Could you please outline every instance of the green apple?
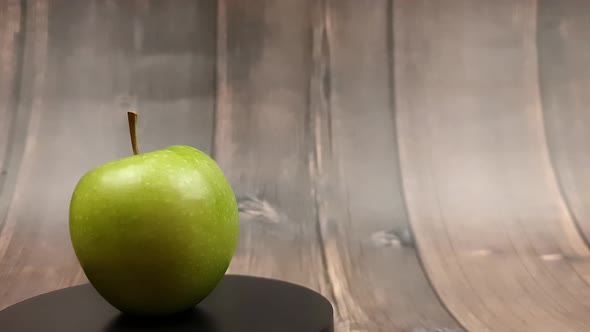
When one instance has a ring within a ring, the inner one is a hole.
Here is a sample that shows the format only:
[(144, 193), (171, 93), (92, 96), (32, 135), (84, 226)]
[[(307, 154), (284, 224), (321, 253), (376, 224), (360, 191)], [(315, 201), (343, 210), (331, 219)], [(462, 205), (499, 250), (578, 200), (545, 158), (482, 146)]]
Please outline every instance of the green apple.
[(101, 165), (87, 172), (79, 181), (73, 193), (70, 204), (69, 229), (74, 251), (87, 278), (102, 297), (123, 312), (140, 315), (165, 315), (191, 309), (212, 292), (227, 270), (236, 248), (239, 230), (237, 205), (235, 196), (223, 173), (213, 159), (206, 154), (192, 147), (180, 145), (138, 155), (135, 137), (135, 124), (129, 117), (135, 155)]

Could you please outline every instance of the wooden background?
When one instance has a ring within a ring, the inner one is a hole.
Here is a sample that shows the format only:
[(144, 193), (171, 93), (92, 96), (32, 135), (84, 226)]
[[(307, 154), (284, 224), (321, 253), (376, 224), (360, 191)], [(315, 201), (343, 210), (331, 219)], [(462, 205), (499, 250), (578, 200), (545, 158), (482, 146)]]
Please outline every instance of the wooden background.
[(40, 293), (86, 282), (71, 248), (67, 227), (68, 200), (81, 174), (103, 162), (130, 155), (125, 111), (132, 107), (140, 110), (139, 139), (143, 152), (177, 144), (190, 144), (214, 156), (229, 178), (241, 204), (241, 239), (230, 272), (274, 277), (306, 285), (323, 293), (335, 304), (338, 332), (590, 331), (590, 99), (590, 0), (297, 0), (220, 0), (130, 1), (0, 0), (0, 309)]

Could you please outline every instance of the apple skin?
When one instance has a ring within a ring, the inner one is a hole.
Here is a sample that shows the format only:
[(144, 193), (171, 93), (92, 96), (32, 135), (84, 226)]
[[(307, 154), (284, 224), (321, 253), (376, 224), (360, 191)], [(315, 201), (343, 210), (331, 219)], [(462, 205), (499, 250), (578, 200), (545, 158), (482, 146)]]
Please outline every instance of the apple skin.
[(74, 191), (70, 203), (69, 230), (74, 251), (83, 270), (90, 282), (102, 297), (122, 312), (137, 315), (166, 315), (188, 310), (196, 305), (212, 292), (227, 271), (237, 245), (239, 229), (237, 202), (233, 191), (221, 170), (212, 158), (191, 146), (176, 145), (164, 149), (137, 155), (106, 163), (91, 170), (81, 178)]

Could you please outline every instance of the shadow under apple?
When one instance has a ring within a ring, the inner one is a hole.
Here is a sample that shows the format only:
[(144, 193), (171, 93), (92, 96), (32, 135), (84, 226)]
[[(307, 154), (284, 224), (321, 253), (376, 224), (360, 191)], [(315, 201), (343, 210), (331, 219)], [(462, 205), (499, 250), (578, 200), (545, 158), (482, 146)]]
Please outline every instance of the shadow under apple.
[(122, 313), (115, 317), (105, 329), (104, 332), (155, 331), (182, 332), (194, 331), (205, 332), (218, 332), (219, 330), (215, 325), (209, 314), (202, 310), (196, 308), (189, 311), (163, 317), (151, 317), (135, 316)]

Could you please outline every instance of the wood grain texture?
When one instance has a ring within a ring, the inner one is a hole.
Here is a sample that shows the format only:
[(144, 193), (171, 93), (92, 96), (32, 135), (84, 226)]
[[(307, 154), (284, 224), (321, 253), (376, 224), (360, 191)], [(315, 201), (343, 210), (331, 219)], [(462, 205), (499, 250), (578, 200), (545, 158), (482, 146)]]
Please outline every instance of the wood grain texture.
[[(67, 230), (69, 198), (78, 179), (84, 172), (101, 163), (131, 154), (125, 112), (132, 107), (140, 111), (139, 130), (140, 150), (147, 151), (173, 144), (189, 144), (209, 152), (212, 141), (215, 64), (212, 60), (215, 52), (215, 38), (206, 32), (215, 30), (215, 3), (211, 1), (186, 1), (180, 6), (154, 1), (117, 2), (113, 1), (29, 1), (27, 9), (27, 29), (21, 103), (18, 112), (28, 113), (23, 157), (15, 181), (16, 185), (0, 236), (0, 285), (11, 285), (0, 289), (0, 308), (37, 294), (85, 281), (72, 250)], [(192, 38), (200, 38), (201, 43), (192, 43)], [(180, 26), (166, 25), (173, 20)]]
[(409, 212), (424, 265), (438, 293), (456, 318), (470, 331), (583, 331), (589, 329), (588, 308), (588, 250), (578, 233), (560, 194), (547, 153), (539, 96), (536, 54), (536, 3), (532, 1), (473, 2), (469, 1), (421, 2), (396, 1), (394, 8), (396, 103), (403, 180)]
[(4, 177), (7, 149), (16, 107), (16, 99), (20, 65), (19, 60), (21, 57), (22, 45), (21, 38), (22, 34), (20, 2), (15, 0), (2, 0), (0, 3), (0, 107), (0, 166), (2, 164), (0, 176), (0, 189)]
[(537, 35), (537, 40), (539, 53), (540, 85), (546, 130), (555, 170), (559, 178), (562, 191), (572, 214), (585, 237), (587, 244), (590, 239), (590, 169), (590, 113), (588, 109), (590, 102), (590, 42), (590, 1), (566, 1), (560, 2), (540, 1), (538, 12), (539, 27)]
[(345, 331), (460, 331), (459, 327), (437, 299), (423, 273), (416, 256), (408, 223), (399, 175), (393, 107), (393, 83), (387, 67), (392, 57), (391, 10), (390, 1), (338, 1), (317, 1), (314, 14), (314, 71), (312, 85), (312, 119), (316, 144), (315, 150), (318, 211), (326, 254), (327, 270), (341, 317), (340, 327)]
[(218, 21), (218, 91), (214, 156), (230, 181), (238, 197), (241, 214), (241, 233), (237, 252), (230, 267), (230, 272), (273, 277), (298, 283), (330, 295), (330, 289), (324, 273), (324, 265), (317, 227), (310, 167), (311, 140), (308, 119), (311, 35), (310, 30), (310, 1), (268, 1), (258, 0), (246, 2), (219, 0)]
[(224, 170), (238, 197), (241, 220), (239, 247), (229, 272), (279, 278), (316, 289), (328, 297), (336, 308), (337, 332), (580, 331), (590, 330), (590, 211), (588, 206), (590, 121), (589, 105), (590, 5), (587, 1), (506, 0), (490, 1), (378, 0), (367, 2), (348, 0), (226, 0), (132, 1), (0, 0), (0, 309), (33, 295), (86, 281), (73, 254), (66, 227), (69, 197), (80, 175), (96, 165), (131, 154), (126, 119), (128, 109), (139, 111), (139, 149), (144, 152), (175, 144), (189, 144), (211, 154)]
[[(22, 145), (17, 147), (14, 143), (18, 135), (16, 130), (18, 101), (20, 94), (19, 90), (22, 66), (24, 34), (24, 20), (20, 2), (15, 0), (2, 0), (0, 4), (0, 220), (4, 217), (14, 186), (10, 179), (15, 171), (16, 160), (18, 160)], [(0, 221), (0, 229), (2, 225)]]

